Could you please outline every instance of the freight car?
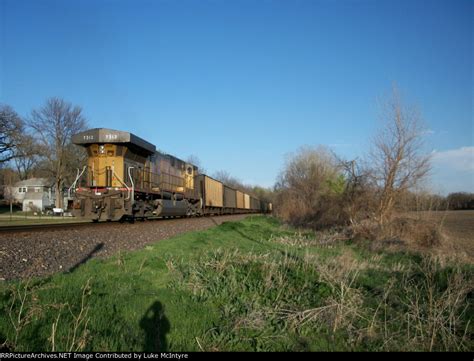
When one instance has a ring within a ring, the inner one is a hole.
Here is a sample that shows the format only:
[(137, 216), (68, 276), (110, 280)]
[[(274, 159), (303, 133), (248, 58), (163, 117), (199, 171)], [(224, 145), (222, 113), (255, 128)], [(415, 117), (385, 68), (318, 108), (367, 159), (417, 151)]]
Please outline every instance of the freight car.
[(152, 217), (192, 216), (266, 212), (271, 211), (271, 204), (257, 199), (245, 193), (230, 187), (204, 174), (200, 174), (198, 167), (168, 154), (157, 151), (155, 146), (132, 133), (102, 128), (96, 128), (74, 135), (72, 139), (73, 143), (85, 147), (88, 155), (87, 165), (79, 172), (70, 190), (75, 193), (72, 212), (77, 217), (86, 218), (96, 221), (103, 220), (107, 221), (145, 219)]

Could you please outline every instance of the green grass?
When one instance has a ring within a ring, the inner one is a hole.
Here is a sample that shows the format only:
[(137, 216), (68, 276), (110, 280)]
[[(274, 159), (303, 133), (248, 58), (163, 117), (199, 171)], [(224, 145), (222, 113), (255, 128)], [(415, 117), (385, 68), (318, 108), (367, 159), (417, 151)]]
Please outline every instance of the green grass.
[(110, 351), (193, 351), (206, 350), (233, 351), (404, 350), (467, 350), (473, 348), (472, 307), (474, 271), (472, 266), (447, 263), (429, 257), (405, 253), (370, 252), (366, 248), (347, 242), (323, 245), (319, 234), (297, 232), (281, 227), (274, 218), (253, 215), (240, 222), (229, 222), (205, 231), (190, 233), (152, 244), (139, 251), (119, 254), (107, 260), (93, 259), (69, 274), (58, 274), (49, 278), (5, 283), (0, 288), (0, 335), (8, 349), (19, 351), (79, 350)]

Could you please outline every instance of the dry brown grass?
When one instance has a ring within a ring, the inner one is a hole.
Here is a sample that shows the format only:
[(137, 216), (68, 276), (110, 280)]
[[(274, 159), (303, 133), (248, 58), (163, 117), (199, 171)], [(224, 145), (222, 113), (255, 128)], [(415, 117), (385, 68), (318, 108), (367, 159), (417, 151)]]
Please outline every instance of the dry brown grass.
[[(395, 350), (399, 349), (417, 351), (449, 350), (466, 351), (471, 341), (469, 332), (470, 322), (463, 322), (469, 305), (465, 301), (474, 288), (459, 266), (454, 266), (453, 270), (448, 276), (445, 289), (440, 291), (439, 275), (444, 266), (442, 260), (427, 254), (419, 265), (409, 267), (399, 264), (390, 265), (383, 262), (381, 255), (375, 255), (366, 260), (356, 259), (351, 251), (344, 251), (338, 256), (324, 260), (315, 257), (304, 260), (311, 266), (316, 268), (320, 276), (319, 281), (329, 285), (332, 292), (323, 306), (307, 309), (280, 309), (276, 311), (280, 318), (286, 320), (292, 329), (300, 329), (309, 324), (317, 328), (326, 326), (333, 332), (343, 329), (352, 345), (359, 345), (369, 340), (382, 340), (379, 351)], [(370, 269), (374, 270), (403, 272), (404, 276), (401, 280), (393, 278), (388, 281), (383, 289), (383, 293), (375, 307), (367, 308), (363, 301), (364, 295), (356, 282), (361, 272)], [(394, 315), (393, 302), (398, 303), (404, 311), (398, 315)], [(412, 276), (419, 273), (417, 280)]]
[(292, 234), (285, 235), (276, 237), (272, 236), (268, 241), (298, 248), (317, 247), (322, 247), (331, 248), (335, 246), (342, 241), (348, 240), (350, 235), (344, 230), (324, 230), (326, 231), (321, 231), (316, 234), (304, 232), (305, 231), (298, 231)]
[(466, 263), (474, 263), (474, 211), (423, 211), (399, 214), (382, 226), (372, 220), (366, 220), (350, 227), (351, 233), (350, 238), (356, 241), (371, 240), (370, 248), (374, 250), (388, 250), (399, 251), (406, 250), (430, 254), (433, 256), (460, 261)]
[(438, 248), (440, 254), (458, 258), (465, 262), (474, 263), (474, 210), (460, 210), (458, 211), (428, 211), (412, 212), (408, 214), (409, 217), (434, 224), (439, 231), (443, 235), (442, 241)]

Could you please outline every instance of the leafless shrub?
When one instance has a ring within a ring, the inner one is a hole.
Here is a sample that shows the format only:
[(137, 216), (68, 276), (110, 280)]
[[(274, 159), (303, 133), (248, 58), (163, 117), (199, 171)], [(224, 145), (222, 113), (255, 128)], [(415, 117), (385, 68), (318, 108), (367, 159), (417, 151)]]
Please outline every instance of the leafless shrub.
[(339, 167), (343, 170), (345, 181), (344, 191), (341, 196), (342, 210), (348, 219), (349, 226), (356, 226), (373, 216), (376, 208), (376, 200), (374, 196), (376, 192), (376, 188), (372, 182), (373, 178), (372, 169), (357, 158), (349, 161), (342, 159), (335, 155), (338, 160)]
[(303, 147), (294, 155), (288, 158), (284, 171), (280, 175), (276, 188), (278, 189), (276, 200), (276, 206), (277, 214), (285, 221), (296, 226), (305, 226), (313, 228), (322, 228), (346, 223), (346, 219), (341, 211), (342, 205), (339, 195), (343, 192), (344, 180), (334, 155), (327, 149), (321, 146), (317, 148)]
[(442, 244), (444, 239), (443, 235), (438, 224), (430, 221), (401, 216), (393, 218), (388, 224), (380, 225), (378, 222), (372, 221), (363, 222), (351, 228), (352, 235), (351, 238), (357, 241), (364, 240), (368, 240), (373, 241), (372, 246), (373, 249), (392, 247), (401, 247), (416, 250), (433, 250)]
[[(393, 221), (388, 228), (387, 232), (389, 232), (388, 237), (395, 236), (412, 243), (420, 246), (429, 248), (440, 245), (442, 241), (442, 236), (436, 224), (432, 222), (428, 221), (415, 220), (403, 217), (400, 217), (393, 220)], [(385, 230), (387, 227), (384, 227)]]

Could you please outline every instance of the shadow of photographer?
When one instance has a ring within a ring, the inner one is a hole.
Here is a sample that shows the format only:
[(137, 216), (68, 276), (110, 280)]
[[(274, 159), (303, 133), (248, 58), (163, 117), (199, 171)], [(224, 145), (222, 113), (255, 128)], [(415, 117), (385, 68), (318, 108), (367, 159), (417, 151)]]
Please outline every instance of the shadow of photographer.
[(159, 301), (155, 301), (148, 309), (147, 311), (140, 321), (140, 327), (145, 331), (145, 338), (143, 347), (143, 351), (151, 352), (154, 351), (167, 351), (168, 345), (167, 346), (166, 335), (170, 329), (170, 324), (164, 313), (164, 308)]

